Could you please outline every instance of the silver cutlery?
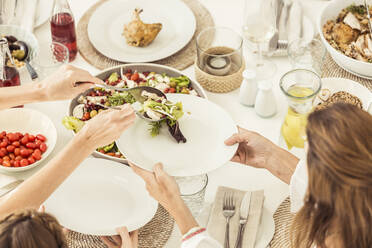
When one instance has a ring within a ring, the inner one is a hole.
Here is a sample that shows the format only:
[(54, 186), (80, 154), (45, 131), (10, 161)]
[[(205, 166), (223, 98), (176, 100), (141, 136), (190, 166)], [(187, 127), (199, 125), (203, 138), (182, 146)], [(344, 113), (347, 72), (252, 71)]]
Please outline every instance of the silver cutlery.
[(235, 244), (235, 248), (240, 248), (242, 247), (242, 243), (244, 231), (248, 219), (250, 207), (251, 193), (252, 192), (246, 192), (242, 200), (240, 208), (240, 220), (239, 231), (237, 236), (237, 240)]
[(224, 248), (228, 248), (230, 247), (229, 236), (229, 229), (230, 219), (234, 216), (235, 212), (235, 204), (234, 195), (231, 191), (231, 193), (226, 193), (224, 194), (223, 203), (223, 215), (226, 219), (226, 226), (225, 235)]
[(0, 189), (0, 197), (2, 197), (9, 193), (18, 187), (24, 180), (18, 180), (16, 181), (15, 181), (1, 188)]

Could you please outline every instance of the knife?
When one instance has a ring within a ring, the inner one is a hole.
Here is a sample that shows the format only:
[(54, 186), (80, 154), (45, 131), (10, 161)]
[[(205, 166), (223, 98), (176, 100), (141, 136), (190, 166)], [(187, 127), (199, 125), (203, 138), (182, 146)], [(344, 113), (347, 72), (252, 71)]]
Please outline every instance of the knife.
[(236, 243), (235, 244), (235, 248), (241, 248), (242, 246), (242, 242), (245, 226), (247, 222), (249, 214), (251, 197), (251, 192), (246, 192), (241, 203), (240, 210), (240, 221), (239, 230)]

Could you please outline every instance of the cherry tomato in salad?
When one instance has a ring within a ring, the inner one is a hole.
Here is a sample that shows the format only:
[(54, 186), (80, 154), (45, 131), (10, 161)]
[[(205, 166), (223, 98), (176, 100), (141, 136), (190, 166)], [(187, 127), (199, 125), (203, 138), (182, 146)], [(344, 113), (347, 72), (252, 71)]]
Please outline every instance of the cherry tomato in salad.
[(35, 160), (31, 155), (28, 159), (29, 164), (31, 164), (35, 163)]
[(5, 148), (8, 144), (6, 141), (2, 141), (0, 144), (1, 149), (2, 148)]
[(115, 153), (111, 152), (107, 153), (106, 154), (110, 156), (115, 156)]
[(20, 161), (19, 160), (15, 160), (14, 163), (14, 167), (20, 167)]
[(11, 160), (14, 160), (15, 158), (15, 154), (14, 153), (10, 153), (9, 156)]
[(10, 161), (8, 160), (3, 160), (2, 165), (6, 167), (11, 167)]
[(133, 81), (137, 81), (139, 78), (139, 74), (137, 73), (135, 73), (129, 78)]
[(33, 135), (29, 135), (28, 138), (29, 141), (33, 142), (34, 141), (36, 137)]
[(19, 149), (18, 147), (14, 149), (14, 153), (16, 156), (20, 155), (20, 147)]
[(21, 149), (20, 151), (20, 155), (23, 157), (28, 157), (29, 153), (28, 149)]
[(6, 132), (4, 131), (3, 130), (0, 134), (0, 139), (2, 139), (6, 136)]
[(14, 158), (16, 159), (14, 160), (19, 161), (23, 159), (23, 157), (19, 155)]
[(29, 142), (28, 137), (29, 136), (23, 135), (25, 136), (21, 139), (21, 143), (24, 145), (25, 145)]
[(3, 160), (10, 160), (10, 157), (6, 155), (6, 156), (3, 157)]
[(169, 93), (176, 93), (176, 89), (172, 87), (173, 88), (169, 88)]
[(1, 148), (0, 151), (0, 157), (3, 157), (7, 155), (8, 153), (8, 152), (5, 148)]
[(35, 149), (35, 144), (30, 142), (26, 144), (26, 147), (31, 149)]
[(105, 151), (102, 149), (100, 149), (99, 152), (105, 154)]
[(20, 146), (20, 142), (18, 141), (14, 141), (12, 144), (13, 146), (18, 147)]
[(12, 142), (17, 140), (17, 138), (16, 134), (12, 133), (8, 133), (7, 136), (8, 139), (10, 139), (8, 140)]
[(6, 147), (7, 151), (9, 152), (13, 152), (15, 148), (15, 146), (11, 145), (10, 145)]

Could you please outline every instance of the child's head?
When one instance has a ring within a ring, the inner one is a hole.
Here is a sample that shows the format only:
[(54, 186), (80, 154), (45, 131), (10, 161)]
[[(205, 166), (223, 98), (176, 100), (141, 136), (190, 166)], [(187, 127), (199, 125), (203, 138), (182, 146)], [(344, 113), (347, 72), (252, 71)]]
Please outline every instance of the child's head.
[(52, 216), (46, 213), (38, 212), (34, 210), (26, 210), (11, 214), (2, 220), (0, 220), (0, 247), (15, 248), (63, 248), (67, 247), (62, 229), (57, 220)]

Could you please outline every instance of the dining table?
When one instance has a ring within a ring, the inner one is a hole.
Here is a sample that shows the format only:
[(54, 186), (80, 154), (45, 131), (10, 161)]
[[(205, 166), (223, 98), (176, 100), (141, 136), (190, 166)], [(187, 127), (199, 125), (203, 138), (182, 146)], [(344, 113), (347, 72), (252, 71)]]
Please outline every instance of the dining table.
[[(277, 65), (277, 70), (272, 80), (274, 94), (277, 107), (277, 114), (269, 118), (261, 118), (255, 112), (254, 108), (245, 106), (239, 103), (239, 89), (226, 93), (215, 93), (207, 92), (208, 99), (220, 106), (229, 113), (236, 124), (246, 129), (258, 132), (275, 143), (279, 142), (280, 129), (287, 110), (287, 104), (286, 99), (279, 87), (279, 81), (281, 76), (292, 68), (288, 58), (283, 56), (268, 58)], [(205, 202), (212, 203), (219, 185), (244, 190), (256, 190), (263, 189), (265, 196), (265, 207), (273, 214), (280, 204), (289, 194), (289, 186), (264, 169), (260, 169), (232, 162), (228, 162), (220, 168), (208, 173), (209, 181), (206, 191)], [(53, 121), (58, 133), (57, 143), (53, 152), (42, 165), (27, 171), (15, 174), (17, 178), (25, 179), (29, 177), (45, 165), (50, 158), (56, 155), (73, 137), (73, 133), (65, 128), (62, 124), (62, 118), (68, 114), (69, 101), (58, 101), (54, 102), (27, 104), (25, 108), (31, 108), (43, 112)], [(229, 27), (240, 34), (243, 20), (244, 0), (199, 0), (212, 15), (215, 25)], [(321, 9), (329, 2), (324, 0), (302, 0), (304, 13), (313, 23), (315, 30)], [(86, 10), (98, 0), (71, 0), (69, 3), (77, 24)], [(46, 22), (33, 31), (39, 42), (51, 40), (50, 23)], [(86, 62), (79, 53), (76, 58), (71, 64), (86, 70), (93, 75), (101, 71)], [(181, 242), (181, 235), (176, 225), (165, 247), (179, 247)], [(244, 57), (247, 62), (254, 62), (254, 56), (245, 45), (244, 48)], [(181, 72), (195, 81), (194, 67), (190, 66)], [(25, 81), (21, 83), (33, 83)]]

